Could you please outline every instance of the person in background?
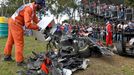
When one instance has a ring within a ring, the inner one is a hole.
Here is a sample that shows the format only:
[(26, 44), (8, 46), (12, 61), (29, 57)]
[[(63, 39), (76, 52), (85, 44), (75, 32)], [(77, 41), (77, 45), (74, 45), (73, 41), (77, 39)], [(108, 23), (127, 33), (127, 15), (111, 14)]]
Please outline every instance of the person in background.
[(106, 24), (106, 46), (112, 46), (112, 26), (110, 22), (108, 21)]
[(122, 24), (120, 24), (117, 29), (117, 41), (121, 41), (122, 33), (121, 35), (122, 29)]
[(70, 23), (68, 27), (69, 31), (69, 35), (72, 31), (72, 25)]
[(12, 47), (14, 43), (15, 45), (15, 58), (17, 65), (17, 66), (21, 66), (25, 65), (23, 54), (24, 42), (24, 35), (23, 35), (24, 33), (23, 26), (25, 26), (29, 29), (37, 30), (40, 31), (41, 29), (37, 24), (39, 21), (36, 15), (36, 11), (38, 11), (43, 8), (45, 4), (44, 5), (45, 1), (43, 0), (35, 0), (35, 2), (23, 5), (19, 8), (16, 11), (11, 17), (10, 19), (9, 17), (8, 24), (9, 28), (8, 37), (5, 47), (4, 52), (4, 61), (12, 61), (12, 56), (11, 58), (12, 54), (11, 55), (12, 51)]
[(93, 30), (92, 26), (89, 26), (87, 29), (87, 30), (89, 34), (89, 36), (92, 36), (93, 32)]
[(103, 26), (102, 26), (100, 30), (100, 39), (103, 41), (104, 40), (105, 30)]

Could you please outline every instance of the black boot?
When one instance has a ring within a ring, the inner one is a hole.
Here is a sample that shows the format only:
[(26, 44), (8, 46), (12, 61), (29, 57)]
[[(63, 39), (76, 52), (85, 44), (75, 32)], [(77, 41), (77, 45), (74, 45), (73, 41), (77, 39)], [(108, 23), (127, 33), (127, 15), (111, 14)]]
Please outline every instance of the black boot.
[(4, 61), (13, 61), (11, 55), (7, 56), (4, 57)]
[(17, 66), (26, 66), (26, 64), (23, 60), (22, 62), (17, 62)]

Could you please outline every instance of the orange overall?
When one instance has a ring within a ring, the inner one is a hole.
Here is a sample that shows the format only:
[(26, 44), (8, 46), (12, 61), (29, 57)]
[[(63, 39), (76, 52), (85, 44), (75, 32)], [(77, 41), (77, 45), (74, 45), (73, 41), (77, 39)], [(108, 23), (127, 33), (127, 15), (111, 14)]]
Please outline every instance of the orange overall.
[(112, 26), (109, 22), (106, 27), (106, 43), (107, 47), (108, 45), (112, 46)]
[[(17, 9), (15, 13), (10, 17), (12, 18), (9, 18), (8, 22), (9, 28), (8, 37), (4, 51), (4, 55), (7, 56), (11, 55), (12, 49), (13, 44), (15, 44), (15, 56), (16, 62), (22, 62), (24, 58), (23, 57), (23, 52), (24, 42), (24, 38), (23, 34), (24, 36), (23, 32), (24, 34), (23, 28), (24, 24), (27, 28), (31, 29), (38, 30), (39, 28), (36, 24), (38, 21), (38, 17), (37, 19), (36, 12), (35, 3), (31, 3), (23, 5), (21, 7)], [(35, 24), (33, 24), (34, 21)]]

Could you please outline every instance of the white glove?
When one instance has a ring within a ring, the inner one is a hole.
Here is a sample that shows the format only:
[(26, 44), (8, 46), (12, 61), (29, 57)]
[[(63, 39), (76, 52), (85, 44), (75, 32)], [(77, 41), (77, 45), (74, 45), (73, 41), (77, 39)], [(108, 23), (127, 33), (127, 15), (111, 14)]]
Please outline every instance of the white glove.
[(51, 39), (50, 35), (47, 39), (44, 40), (47, 42), (51, 40)]
[(39, 27), (38, 31), (41, 31), (42, 29), (43, 28)]
[(38, 31), (41, 33), (45, 32), (44, 31), (43, 29), (39, 27)]

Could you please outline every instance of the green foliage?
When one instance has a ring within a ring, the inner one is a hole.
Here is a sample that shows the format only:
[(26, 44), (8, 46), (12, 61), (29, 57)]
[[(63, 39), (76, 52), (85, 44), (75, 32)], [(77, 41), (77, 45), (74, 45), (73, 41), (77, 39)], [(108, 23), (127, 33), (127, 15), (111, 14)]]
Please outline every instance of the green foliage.
[(16, 9), (17, 11), (17, 8), (21, 6), (23, 3), (23, 1), (21, 0), (8, 0), (7, 2), (3, 3), (3, 5), (4, 6), (0, 7), (0, 10), (2, 10), (0, 13), (1, 16), (7, 16), (8, 17), (12, 15), (15, 11)]
[[(69, 13), (70, 11), (66, 9), (76, 9), (78, 7), (76, 3), (76, 0), (68, 0), (70, 1), (62, 0), (46, 0), (46, 4), (48, 8), (51, 12), (53, 14), (56, 16), (63, 13), (64, 12), (65, 13)], [(17, 9), (18, 8), (24, 3), (22, 2), (27, 3), (29, 0), (7, 0), (7, 2), (2, 4), (4, 5), (1, 7), (0, 8), (1, 11), (0, 12), (0, 15), (9, 16), (11, 16)], [(35, 0), (30, 0), (32, 2), (33, 1)]]
[(69, 23), (69, 20), (65, 20), (61, 23)]
[(129, 6), (134, 7), (134, 0), (125, 0), (126, 5)]
[(10, 15), (10, 16), (24, 3), (20, 0), (10, 0), (10, 2), (8, 4), (8, 12)]
[(46, 4), (48, 8), (51, 12), (53, 14), (58, 17), (59, 15), (65, 13), (63, 14), (68, 14), (70, 17), (70, 9), (74, 9), (74, 10), (79, 6), (77, 5), (75, 0), (68, 0), (70, 1), (62, 0), (46, 0)]

